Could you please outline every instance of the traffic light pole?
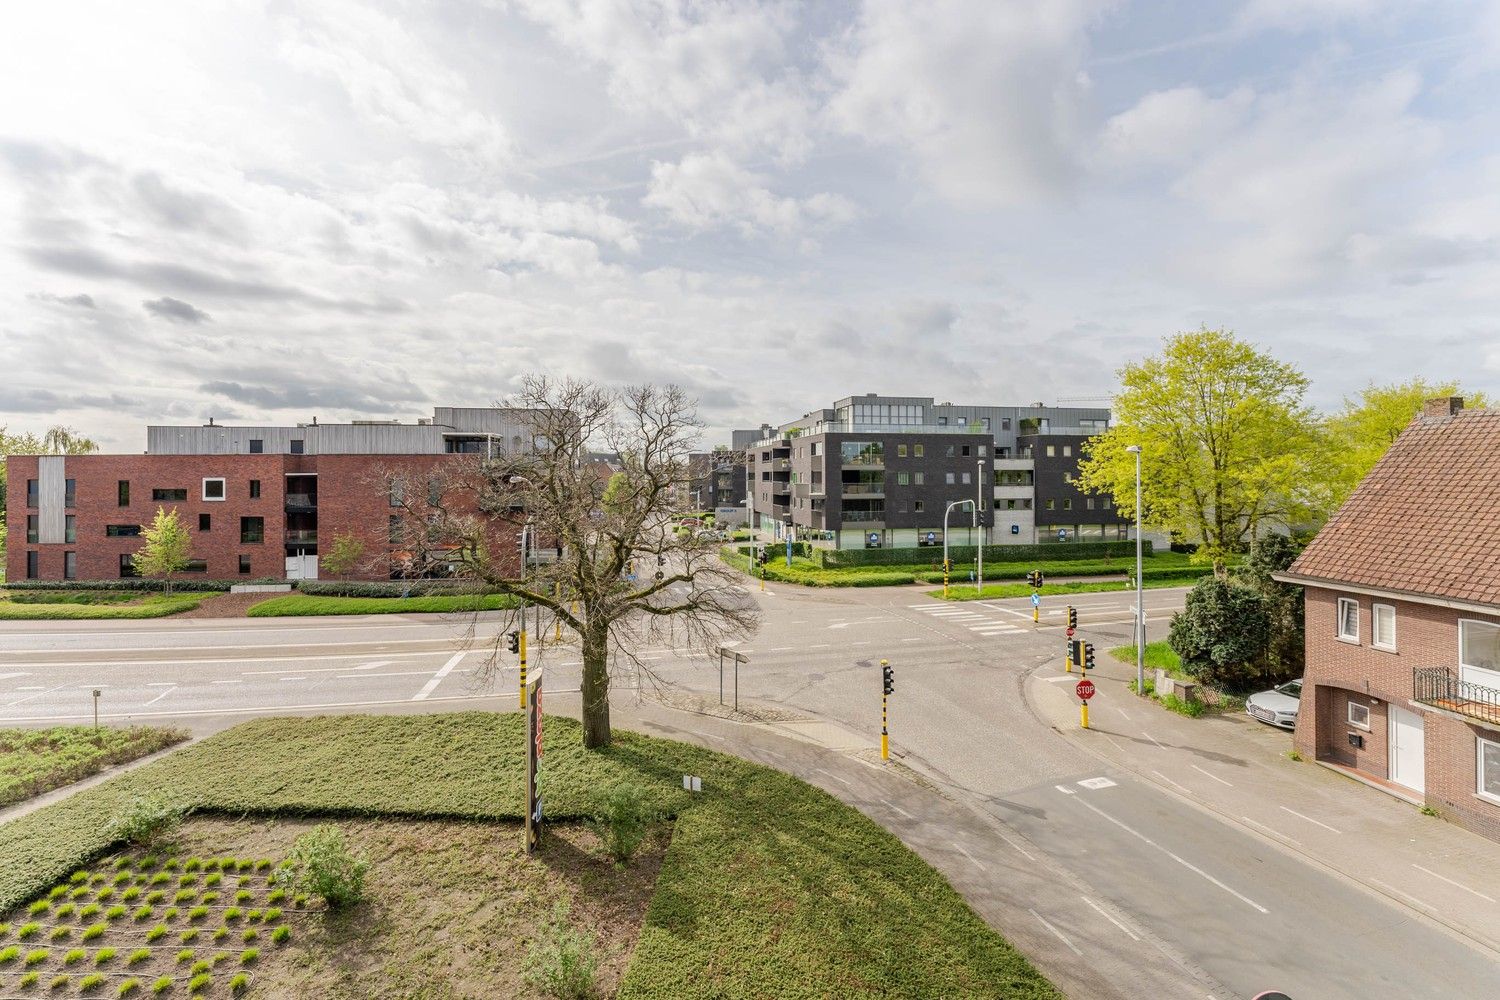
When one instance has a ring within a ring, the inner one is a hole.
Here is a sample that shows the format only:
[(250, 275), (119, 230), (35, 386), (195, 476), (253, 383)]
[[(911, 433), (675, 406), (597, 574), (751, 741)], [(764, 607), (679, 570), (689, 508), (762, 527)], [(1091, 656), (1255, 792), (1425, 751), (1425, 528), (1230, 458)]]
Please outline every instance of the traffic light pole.
[(519, 665), (519, 696), (520, 706), (523, 710), (527, 707), (526, 702), (527, 672), (527, 635), (525, 615), (525, 606), (523, 602), (520, 609), (520, 627), (518, 641)]
[(888, 660), (882, 658), (880, 662), (882, 669), (882, 713), (881, 754), (882, 760), (888, 760), (889, 756), (888, 731), (888, 697), (892, 687), (891, 680), (891, 673)]

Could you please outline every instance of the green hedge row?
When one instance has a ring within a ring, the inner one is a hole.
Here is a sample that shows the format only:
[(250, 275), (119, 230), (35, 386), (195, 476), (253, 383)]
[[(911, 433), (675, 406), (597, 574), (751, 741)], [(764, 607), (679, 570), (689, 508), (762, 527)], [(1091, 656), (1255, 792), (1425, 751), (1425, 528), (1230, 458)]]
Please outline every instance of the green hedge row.
[[(1134, 557), (1136, 542), (1121, 541), (999, 545), (984, 546), (985, 562), (1058, 561)], [(942, 546), (871, 549), (816, 549), (811, 557), (826, 568), (899, 564), (942, 563)], [(956, 562), (975, 561), (977, 546), (949, 546), (949, 557)], [(1153, 553), (1152, 542), (1143, 539), (1143, 555), (1149, 558)]]
[[(11, 590), (125, 591), (140, 592), (164, 592), (166, 588), (162, 580), (153, 578), (123, 578), (100, 580), (15, 580), (0, 584), (0, 588)], [(287, 582), (269, 578), (221, 580), (204, 579), (191, 574), (184, 574), (173, 578), (173, 591), (209, 592), (228, 591), (233, 586), (248, 584), (273, 584)]]
[[(369, 597), (429, 596), (474, 593), (474, 584), (448, 580), (385, 581), (297, 580), (292, 581), (270, 578), (219, 580), (199, 579), (190, 574), (174, 578), (173, 589), (177, 592), (224, 592), (237, 585), (270, 585), (290, 583), (294, 589), (310, 595)], [(89, 581), (75, 580), (21, 580), (0, 584), (0, 588), (16, 591), (99, 591), (164, 592), (163, 581), (152, 578), (127, 578)]]
[(338, 580), (302, 580), (293, 582), (295, 589), (305, 594), (319, 596), (368, 597), (406, 597), (471, 594), (476, 592), (475, 584), (469, 582), (445, 580), (378, 581)]

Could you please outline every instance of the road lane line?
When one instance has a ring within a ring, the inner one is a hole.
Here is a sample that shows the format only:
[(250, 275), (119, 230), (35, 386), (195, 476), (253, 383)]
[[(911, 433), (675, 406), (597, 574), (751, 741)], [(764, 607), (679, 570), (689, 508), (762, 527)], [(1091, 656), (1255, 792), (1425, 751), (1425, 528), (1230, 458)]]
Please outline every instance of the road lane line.
[(1076, 790), (1064, 785), (1059, 784), (1054, 786), (1059, 791), (1065, 794), (1072, 795), (1076, 794)]
[(1406, 893), (1378, 879), (1372, 877), (1368, 880), (1374, 884), (1379, 886), (1396, 895), (1400, 896), (1412, 904), (1420, 908), (1436, 913), (1437, 909)]
[(1128, 935), (1134, 940), (1138, 941), (1141, 939), (1123, 923), (1110, 914), (1087, 896), (1082, 896), (1085, 902), (1092, 908)]
[(982, 871), (986, 871), (985, 866), (972, 856), (962, 845), (955, 843), (955, 847), (972, 863)]
[(21, 677), (30, 676), (29, 672), (16, 672), (0, 673), (0, 680), (7, 680)]
[(1189, 766), (1206, 776), (1229, 787), (1233, 787), (1232, 783), (1215, 775), (1196, 765), (1190, 764)]
[(998, 835), (1020, 853), (1034, 863), (1037, 859), (1032, 855), (1019, 843), (1001, 831), (996, 831)]
[(173, 687), (177, 686), (176, 682), (148, 682), (146, 686), (155, 687)]
[(1233, 896), (1264, 914), (1270, 913), (1267, 908), (1240, 893), (1185, 859), (1165, 848), (1108, 813), (1082, 798), (1076, 798), (1077, 802), (1136, 837), (1148, 845), (1161, 851), (1180, 864), (1209, 881)]
[(1033, 909), (1028, 908), (1028, 911), (1047, 929), (1077, 955), (1081, 958), (1083, 953), (1061, 932)]
[(12, 707), (42, 696), (48, 693), (66, 688), (70, 686), (71, 682), (58, 685), (54, 687), (44, 689), (34, 694), (8, 702), (5, 707)]
[(1283, 805), (1279, 807), (1284, 811), (1328, 830), (1336, 834), (1340, 834), (1340, 831), (1327, 824), (1301, 813), (1291, 809)]
[(901, 642), (914, 642), (923, 641), (923, 637), (908, 637), (900, 639)]
[(142, 708), (152, 705), (160, 701), (176, 689), (176, 684), (164, 690), (158, 695), (147, 702), (143, 703)]
[(1153, 743), (1160, 749), (1166, 750), (1167, 748), (1148, 732), (1143, 730), (1142, 733)]
[[(336, 674), (334, 679), (354, 679), (411, 676), (431, 676), (432, 670), (418, 670), (416, 671), (408, 671), (373, 673), (355, 674)], [(459, 669), (455, 673), (470, 673), (469, 669)]]
[(1187, 794), (1191, 794), (1190, 790), (1182, 786), (1171, 779), (1161, 772), (1153, 770), (1152, 773), (1165, 782), (1171, 785), (1181, 791)]
[(1117, 706), (1110, 706), (1116, 711), (1123, 716), (1129, 721), (1131, 717), (1125, 711)]
[(1495, 899), (1468, 886), (1414, 863), (1412, 867), (1442, 881), (1446, 882), (1489, 902), (1496, 903)]
[(1300, 846), (1298, 841), (1283, 834), (1247, 816), (1241, 816), (1242, 820), (1267, 832), (1281, 840)]
[(215, 680), (209, 683), (217, 685), (236, 684), (244, 683), (242, 679), (231, 679), (229, 680)]
[(432, 677), (427, 683), (412, 699), (413, 701), (426, 700), (431, 693), (464, 657), (468, 651), (460, 651), (452, 656)]
[(820, 768), (814, 768), (815, 772), (823, 775), (831, 779), (839, 782), (847, 787), (854, 788), (853, 784), (847, 780), (837, 775)]
[(280, 681), (302, 681), (307, 679), (306, 676), (284, 676), (279, 678)]
[(915, 816), (894, 803), (887, 801), (885, 804), (892, 809), (911, 820), (915, 820)]

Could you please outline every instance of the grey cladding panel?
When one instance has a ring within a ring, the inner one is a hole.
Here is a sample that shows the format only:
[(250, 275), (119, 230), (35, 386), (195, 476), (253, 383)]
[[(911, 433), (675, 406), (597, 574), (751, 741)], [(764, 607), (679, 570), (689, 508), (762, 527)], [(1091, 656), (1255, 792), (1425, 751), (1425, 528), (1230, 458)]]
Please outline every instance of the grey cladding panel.
[(66, 459), (59, 456), (42, 456), (38, 460), (38, 542), (45, 544), (55, 544), (65, 542), (65, 501)]

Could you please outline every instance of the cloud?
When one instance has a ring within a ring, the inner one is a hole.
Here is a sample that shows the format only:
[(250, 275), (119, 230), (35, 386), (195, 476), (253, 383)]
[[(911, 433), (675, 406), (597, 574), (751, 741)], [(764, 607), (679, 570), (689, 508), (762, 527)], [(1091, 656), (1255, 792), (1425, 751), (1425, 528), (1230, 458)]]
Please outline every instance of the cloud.
[(643, 203), (663, 210), (675, 221), (696, 231), (734, 225), (744, 236), (767, 233), (786, 235), (848, 223), (858, 216), (858, 209), (849, 199), (837, 194), (819, 193), (803, 198), (779, 196), (767, 189), (764, 178), (737, 165), (724, 153), (689, 154), (676, 164), (653, 162), (651, 185)]
[(50, 389), (17, 387), (0, 381), (0, 412), (46, 414), (69, 410), (90, 409), (118, 410), (135, 406), (139, 401), (119, 394), (61, 393)]
[(171, 229), (204, 232), (238, 242), (244, 239), (244, 223), (237, 210), (221, 198), (199, 193), (187, 192), (167, 183), (155, 173), (147, 171), (137, 175), (131, 185), (135, 195), (154, 221)]
[(69, 296), (63, 296), (47, 293), (34, 293), (30, 298), (41, 301), (46, 301), (66, 306), (90, 309), (96, 309), (96, 304), (92, 296), (85, 293), (81, 293)]
[(367, 414), (384, 414), (399, 404), (427, 401), (428, 395), (409, 381), (398, 376), (385, 380), (371, 380), (343, 377), (311, 378), (285, 372), (248, 370), (226, 378), (207, 381), (196, 387), (202, 392), (252, 406), (263, 412), (296, 408), (329, 411), (350, 411)]
[(171, 297), (163, 297), (158, 299), (145, 301), (141, 304), (148, 312), (171, 321), (192, 324), (199, 324), (212, 321), (210, 315), (188, 303)]
[(1112, 117), (1106, 124), (1101, 141), (1106, 155), (1117, 162), (1129, 164), (1176, 163), (1186, 162), (1222, 141), (1242, 123), (1255, 98), (1255, 92), (1247, 87), (1239, 87), (1223, 98), (1213, 98), (1197, 87), (1185, 86), (1146, 94), (1132, 107)]
[(1390, 0), (1248, 0), (1235, 17), (1238, 26), (1247, 29), (1262, 29), (1271, 28), (1289, 31), (1301, 31), (1317, 28), (1323, 28), (1346, 21), (1368, 19), (1380, 14), (1397, 9), (1400, 5)]

